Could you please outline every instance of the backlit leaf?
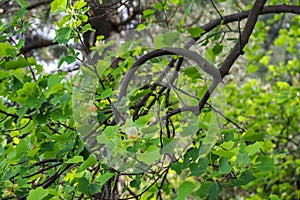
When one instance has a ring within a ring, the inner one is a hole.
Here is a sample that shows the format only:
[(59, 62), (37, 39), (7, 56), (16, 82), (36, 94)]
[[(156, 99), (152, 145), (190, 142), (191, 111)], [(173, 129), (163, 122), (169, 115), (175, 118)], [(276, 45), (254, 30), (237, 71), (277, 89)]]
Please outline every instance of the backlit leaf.
[(42, 187), (37, 187), (36, 189), (32, 190), (29, 192), (29, 196), (25, 199), (30, 200), (41, 200), (45, 198), (48, 194), (49, 193), (47, 189), (43, 189)]
[(206, 33), (205, 32), (202, 28), (198, 27), (194, 27), (196, 28), (188, 28), (187, 31), (194, 37), (200, 37), (202, 33)]

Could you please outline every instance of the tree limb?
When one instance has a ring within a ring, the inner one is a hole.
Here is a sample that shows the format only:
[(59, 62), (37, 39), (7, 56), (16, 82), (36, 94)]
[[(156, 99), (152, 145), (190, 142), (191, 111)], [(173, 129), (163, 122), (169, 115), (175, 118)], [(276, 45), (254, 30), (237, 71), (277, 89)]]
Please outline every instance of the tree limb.
[[(219, 71), (222, 77), (226, 76), (228, 73), (233, 64), (242, 53), (245, 46), (248, 42), (251, 34), (252, 34), (254, 27), (266, 1), (267, 0), (256, 0), (252, 9), (249, 13), (249, 15), (244, 29), (240, 35), (240, 37), (231, 51), (228, 56), (227, 56), (219, 69)], [(202, 110), (205, 104), (210, 97), (210, 95), (218, 85), (218, 82), (213, 82), (213, 83), (207, 91), (201, 100), (199, 104), (199, 112)], [(299, 10), (300, 12), (300, 8), (299, 6)]]
[[(241, 34), (241, 35), (233, 48), (229, 54), (225, 59), (220, 68), (219, 67), (219, 71), (222, 77), (226, 76), (229, 72), (229, 71), (233, 64), (239, 56), (243, 54), (243, 49), (248, 42), (251, 34), (252, 34), (254, 28), (257, 21), (258, 17), (261, 12), (266, 1), (267, 0), (257, 0), (254, 5), (252, 9), (249, 13), (249, 17), (248, 18), (244, 29)], [(300, 12), (300, 8), (299, 6), (299, 10)]]
[(53, 45), (59, 44), (56, 42), (51, 41), (53, 40), (41, 39), (43, 40), (39, 40), (23, 47), (20, 51), (23, 55), (24, 54), (32, 50), (41, 48), (46, 47)]
[[(213, 20), (206, 24), (200, 27), (205, 31), (202, 35), (201, 36), (212, 30), (219, 25), (222, 21), (223, 19), (223, 24), (227, 24), (233, 22), (247, 18), (249, 15), (250, 11), (248, 10), (249, 11), (245, 11), (225, 16), (222, 17), (224, 18), (220, 18)], [(290, 5), (276, 5), (274, 6), (268, 6), (264, 7), (260, 13), (260, 15), (269, 14), (283, 13), (287, 13), (300, 14), (300, 6)], [(185, 48), (190, 48), (200, 37), (196, 38), (194, 38), (188, 42), (185, 46)]]
[(52, 0), (46, 0), (44, 1), (40, 1), (30, 5), (26, 8), (26, 10), (30, 10), (40, 6), (43, 5), (48, 4), (52, 2)]

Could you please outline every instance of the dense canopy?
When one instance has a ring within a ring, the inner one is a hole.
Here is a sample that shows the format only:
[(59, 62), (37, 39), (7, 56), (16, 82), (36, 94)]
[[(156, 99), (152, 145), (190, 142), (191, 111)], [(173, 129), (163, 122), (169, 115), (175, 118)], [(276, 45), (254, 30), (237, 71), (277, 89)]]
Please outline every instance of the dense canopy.
[(299, 1), (273, 0), (246, 1), (242, 0), (98, 0), (0, 0), (0, 199), (158, 199), (300, 199), (300, 8)]

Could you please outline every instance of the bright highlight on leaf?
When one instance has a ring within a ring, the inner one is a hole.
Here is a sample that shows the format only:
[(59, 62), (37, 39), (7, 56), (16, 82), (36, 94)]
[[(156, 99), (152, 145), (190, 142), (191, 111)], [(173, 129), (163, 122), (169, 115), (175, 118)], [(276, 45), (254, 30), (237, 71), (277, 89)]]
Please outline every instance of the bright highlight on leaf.
[(194, 27), (196, 28), (187, 28), (187, 31), (190, 33), (192, 37), (200, 37), (202, 33), (205, 33), (205, 31), (199, 27)]
[(51, 7), (50, 11), (53, 13), (57, 13), (65, 10), (66, 9), (67, 1), (68, 0), (56, 0), (52, 1), (50, 5), (51, 5)]
[(46, 189), (41, 188), (43, 187), (37, 187), (36, 189), (32, 190), (29, 192), (29, 196), (25, 199), (30, 200), (40, 200), (44, 199), (48, 194), (50, 192)]

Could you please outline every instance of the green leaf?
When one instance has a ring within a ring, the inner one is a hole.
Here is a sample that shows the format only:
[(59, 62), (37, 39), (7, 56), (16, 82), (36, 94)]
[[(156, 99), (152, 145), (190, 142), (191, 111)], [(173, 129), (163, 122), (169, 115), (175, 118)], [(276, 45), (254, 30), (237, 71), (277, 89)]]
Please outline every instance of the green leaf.
[(114, 173), (107, 172), (101, 175), (101, 176), (96, 178), (95, 181), (99, 182), (101, 187), (103, 185), (108, 181), (108, 180), (114, 176)]
[(212, 185), (210, 187), (208, 191), (210, 196), (210, 199), (216, 199), (218, 195), (222, 190), (222, 188), (219, 182), (217, 182)]
[(106, 127), (103, 133), (103, 134), (109, 138), (114, 138), (115, 135), (118, 134), (119, 129), (119, 125), (114, 125), (116, 126), (110, 126)]
[(88, 193), (92, 195), (98, 193), (99, 191), (99, 186), (98, 185), (93, 183), (94, 184), (90, 184), (89, 187), (88, 191), (90, 192)]
[(219, 150), (212, 150), (212, 153), (221, 157), (225, 157), (230, 159), (231, 158), (236, 154), (234, 153), (233, 152), (222, 149), (217, 149)]
[(50, 5), (51, 7), (50, 12), (51, 12), (55, 13), (53, 14), (58, 13), (65, 10), (67, 5), (67, 0), (56, 0), (52, 1)]
[(158, 10), (160, 13), (163, 9), (163, 7), (162, 3), (155, 3), (153, 7), (154, 8)]
[(49, 87), (47, 91), (45, 91), (45, 95), (47, 98), (52, 94), (54, 94), (61, 90), (62, 90), (63, 86), (63, 85), (59, 83), (55, 85), (50, 88)]
[(199, 189), (194, 193), (202, 199), (205, 199), (208, 195), (209, 194), (209, 190), (214, 184), (214, 183), (210, 181), (206, 181), (208, 182), (204, 182), (203, 185), (202, 183)]
[(182, 171), (182, 163), (176, 162), (171, 165), (171, 169), (175, 171), (176, 173), (176, 174), (180, 175)]
[(186, 181), (182, 183), (178, 189), (178, 196), (174, 199), (177, 200), (185, 200), (186, 198), (191, 192), (194, 188), (195, 186), (194, 184), (188, 181)]
[(248, 170), (246, 171), (245, 171), (241, 174), (239, 178), (235, 180), (233, 180), (230, 182), (234, 185), (232, 186), (241, 186), (246, 185), (252, 181), (256, 180), (256, 179), (255, 175), (254, 177), (252, 171)]
[(172, 47), (180, 38), (180, 33), (179, 33), (175, 31), (170, 31), (165, 34), (159, 34), (154, 40), (154, 48), (157, 49), (165, 47)]
[[(199, 120), (199, 125), (198, 123), (199, 127), (200, 128), (206, 130), (208, 130), (209, 126), (207, 123), (208, 122), (206, 122)], [(198, 71), (198, 70), (197, 69), (197, 71)]]
[(174, 45), (174, 43), (180, 39), (180, 33), (175, 31), (170, 31), (166, 33), (163, 38), (164, 38), (163, 40), (164, 44), (168, 47), (170, 47)]
[(53, 41), (56, 42), (60, 43), (61, 44), (67, 44), (68, 42), (71, 38), (72, 29), (68, 27), (64, 27), (59, 29), (58, 28), (56, 35), (56, 36)]
[(247, 153), (238, 153), (238, 155), (236, 161), (239, 165), (245, 166), (249, 164), (250, 163), (250, 159)]
[(25, 139), (21, 140), (19, 144), (17, 144), (16, 149), (16, 154), (15, 158), (18, 159), (25, 155), (28, 149), (28, 140), (23, 140)]
[(288, 40), (288, 34), (289, 36), (288, 31), (287, 29), (280, 29), (280, 33), (279, 38), (278, 36), (274, 43), (276, 47), (277, 46), (281, 46), (286, 45), (286, 43)]
[(97, 73), (99, 77), (101, 77), (106, 69), (110, 67), (110, 62), (109, 62), (106, 60), (98, 60), (98, 62), (96, 66)]
[(279, 81), (275, 83), (277, 84), (276, 85), (281, 89), (289, 89), (290, 87), (290, 86), (287, 82), (283, 82)]
[(246, 152), (247, 152), (249, 156), (251, 156), (258, 152), (260, 148), (262, 145), (260, 143), (256, 142), (254, 144), (250, 145), (249, 144), (246, 148)]
[(223, 45), (218, 43), (213, 47), (212, 52), (215, 54), (213, 55), (217, 55), (221, 53), (223, 49)]
[(52, 74), (54, 75), (50, 75), (47, 82), (48, 86), (49, 89), (50, 87), (50, 89), (55, 85), (59, 83), (61, 83), (61, 82), (64, 78), (65, 77), (58, 75), (60, 74)]
[(170, 0), (170, 3), (175, 5), (179, 3), (179, 0)]
[(52, 151), (54, 150), (54, 143), (52, 142), (45, 142), (40, 145), (41, 149), (41, 152)]
[(246, 141), (263, 141), (264, 137), (265, 134), (262, 132), (257, 132), (249, 131), (245, 133), (242, 138)]
[(35, 189), (30, 191), (28, 197), (25, 199), (30, 200), (41, 200), (45, 198), (48, 194), (49, 193), (48, 189), (43, 189), (42, 187), (38, 187)]
[(233, 149), (231, 148), (233, 147), (235, 143), (232, 141), (227, 141), (229, 142), (225, 142), (220, 145), (222, 147), (227, 150)]
[[(21, 7), (23, 8), (19, 9), (16, 15), (18, 18), (23, 18), (27, 12), (26, 7)], [(25, 22), (24, 25), (24, 29), (26, 27), (25, 24), (29, 22)], [(22, 30), (23, 29), (19, 29), (19, 31), (18, 32)]]
[(19, 124), (19, 123), (25, 114), (27, 112), (28, 108), (27, 106), (23, 106), (22, 108), (21, 106), (21, 110), (20, 108), (16, 113), (19, 117), (17, 121), (17, 124)]
[(187, 30), (191, 35), (193, 37), (200, 37), (202, 33), (206, 33), (205, 32), (202, 28), (198, 27), (194, 27), (196, 28), (187, 28)]
[(143, 162), (147, 164), (148, 165), (154, 164), (153, 163), (161, 158), (161, 155), (159, 151), (155, 151), (153, 152), (143, 153), (137, 154), (137, 158), (138, 160)]
[(142, 128), (146, 126), (146, 125), (149, 121), (150, 120), (150, 116), (148, 115), (144, 115), (146, 116), (139, 117), (136, 121), (135, 119), (134, 123), (138, 128)]
[(18, 60), (10, 60), (6, 62), (4, 62), (0, 64), (0, 68), (2, 68), (8, 70), (16, 69), (25, 67), (30, 66), (31, 66), (31, 62), (30, 64), (23, 56), (20, 56), (16, 59)]
[(259, 158), (258, 156), (255, 162), (255, 166), (254, 166), (257, 170), (265, 172), (267, 171), (271, 171), (275, 170), (274, 159), (275, 158), (271, 158), (264, 156), (260, 156)]
[(92, 166), (97, 163), (97, 160), (94, 155), (89, 155), (88, 159), (81, 164), (80, 166), (80, 170), (82, 171)]
[(280, 200), (280, 199), (277, 195), (271, 194), (270, 196), (270, 200)]
[(83, 0), (78, 0), (80, 1), (76, 1), (75, 5), (74, 3), (74, 8), (78, 10), (85, 6), (87, 3)]
[[(23, 38), (21, 38), (16, 46), (18, 49), (21, 49), (24, 45), (25, 42)], [(33, 57), (30, 58), (35, 59)]]
[(224, 134), (224, 140), (225, 142), (229, 142), (233, 140), (234, 140), (234, 134), (236, 131), (236, 129), (230, 129), (228, 130), (222, 130), (222, 132), (220, 133)]
[(82, 31), (80, 32), (84, 33), (88, 31), (93, 31), (94, 32), (96, 31), (92, 28), (91, 24), (87, 23), (89, 24), (85, 24), (82, 28), (81, 26)]
[(252, 73), (256, 72), (259, 68), (259, 65), (255, 64), (250, 64), (246, 67), (248, 68), (246, 69), (248, 73)]
[(185, 12), (185, 16), (188, 16), (190, 14), (192, 6), (193, 6), (193, 5), (192, 1), (193, 2), (192, 0), (190, 4), (189, 2), (189, 4), (186, 8)]
[(87, 195), (89, 194), (89, 184), (90, 184), (88, 180), (84, 177), (80, 178), (78, 181), (78, 185), (77, 189), (78, 191)]
[(84, 161), (83, 157), (81, 156), (74, 156), (74, 157), (68, 160), (67, 163), (79, 163)]
[(68, 64), (70, 64), (76, 61), (77, 57), (79, 54), (79, 52), (78, 52), (73, 55), (67, 55), (67, 56), (63, 54), (60, 59), (58, 64), (58, 68), (62, 66), (61, 65), (65, 62)]
[(10, 45), (10, 43), (6, 41), (7, 42), (1, 43), (0, 44), (0, 58), (8, 56), (12, 56), (11, 53), (12, 52), (16, 51), (15, 50), (15, 49), (14, 47)]
[(193, 127), (189, 126), (188, 127), (184, 127), (181, 129), (183, 129), (181, 133), (182, 136), (185, 137), (193, 135), (194, 133)]
[(16, 2), (22, 7), (20, 8), (24, 8), (28, 7), (29, 4), (27, 4), (29, 3), (23, 0), (16, 0)]
[(189, 164), (190, 162), (190, 160), (195, 161), (199, 158), (199, 148), (191, 148), (191, 150), (190, 148), (184, 156), (184, 163), (185, 163)]
[(245, 142), (241, 142), (239, 146), (239, 153), (244, 154), (246, 153), (245, 147), (246, 149), (246, 143)]
[(163, 41), (163, 39), (164, 39), (162, 34), (161, 33), (159, 34), (158, 35), (154, 40), (154, 48), (157, 49), (161, 48), (166, 47), (166, 46)]
[(141, 182), (139, 175), (136, 175), (136, 178), (130, 182), (130, 186), (133, 187), (138, 188), (140, 186)]
[(208, 158), (204, 157), (206, 158), (200, 158), (198, 162), (196, 163), (191, 163), (189, 166), (191, 172), (190, 176), (199, 176), (205, 172), (207, 170), (208, 166)]
[[(190, 67), (184, 70), (182, 70), (184, 74), (193, 79), (197, 79), (201, 78), (201, 75), (199, 71), (196, 67)], [(204, 127), (199, 127), (202, 128)], [(203, 121), (202, 123), (204, 123)]]
[(113, 91), (112, 93), (112, 88), (109, 88), (107, 89), (101, 93), (100, 97), (98, 98), (102, 99), (106, 98), (112, 95)]
[(143, 17), (146, 18), (152, 16), (155, 12), (155, 10), (151, 9), (147, 9), (143, 11)]
[(220, 158), (219, 165), (219, 169), (218, 173), (222, 174), (226, 174), (230, 173), (232, 169), (229, 163), (227, 158)]
[(49, 116), (41, 113), (36, 116), (36, 120), (38, 121), (38, 125), (42, 125), (42, 124), (46, 123), (48, 117)]
[(147, 28), (148, 27), (144, 24), (139, 24), (136, 29), (137, 31), (141, 31)]
[(266, 66), (268, 66), (268, 65), (270, 61), (270, 56), (268, 55), (266, 55), (262, 57), (259, 61), (260, 63)]
[(207, 50), (204, 55), (204, 56), (207, 60), (209, 63), (215, 63), (216, 61), (216, 55), (213, 53), (212, 48), (211, 48), (207, 49)]

